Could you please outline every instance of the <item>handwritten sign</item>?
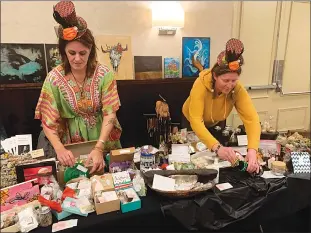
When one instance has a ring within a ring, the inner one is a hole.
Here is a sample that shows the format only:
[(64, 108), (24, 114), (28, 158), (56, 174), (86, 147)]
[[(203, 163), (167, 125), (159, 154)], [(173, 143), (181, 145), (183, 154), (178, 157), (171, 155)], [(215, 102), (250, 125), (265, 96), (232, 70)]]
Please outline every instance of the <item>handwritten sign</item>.
[(190, 162), (190, 158), (189, 149), (188, 145), (180, 144), (172, 144), (172, 153), (173, 154), (169, 155), (169, 162), (171, 163), (175, 162), (188, 163)]
[(39, 150), (34, 150), (30, 152), (31, 156), (33, 159), (37, 158), (44, 157), (44, 153), (43, 149), (37, 149)]
[(115, 187), (127, 184), (131, 182), (131, 179), (129, 173), (126, 171), (122, 171), (124, 172), (120, 172), (114, 173), (112, 174)]

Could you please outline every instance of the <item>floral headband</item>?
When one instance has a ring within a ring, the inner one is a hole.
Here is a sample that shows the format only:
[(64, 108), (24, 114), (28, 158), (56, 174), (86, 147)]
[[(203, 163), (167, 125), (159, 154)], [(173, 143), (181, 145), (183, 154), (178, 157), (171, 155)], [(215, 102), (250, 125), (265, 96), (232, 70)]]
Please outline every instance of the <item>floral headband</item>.
[(217, 60), (218, 65), (222, 68), (227, 69), (230, 71), (238, 71), (243, 63), (243, 59), (242, 54), (244, 51), (244, 47), (243, 43), (240, 40), (233, 38), (226, 43), (226, 50), (223, 51), (218, 55)]

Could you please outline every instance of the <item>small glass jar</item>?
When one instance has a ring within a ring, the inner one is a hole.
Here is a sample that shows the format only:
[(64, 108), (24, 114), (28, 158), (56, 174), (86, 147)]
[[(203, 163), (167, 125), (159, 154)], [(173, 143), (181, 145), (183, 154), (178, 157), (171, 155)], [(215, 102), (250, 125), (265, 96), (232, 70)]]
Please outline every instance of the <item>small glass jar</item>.
[(271, 171), (274, 175), (278, 176), (281, 176), (285, 174), (286, 170), (286, 164), (284, 162), (280, 161), (275, 161), (271, 163)]
[(228, 145), (230, 138), (230, 131), (226, 129), (225, 129), (222, 131), (221, 144), (225, 145), (223, 146), (228, 146)]
[(52, 225), (53, 222), (52, 217), (51, 209), (48, 207), (44, 206), (41, 208), (40, 215), (40, 226), (42, 227), (46, 227)]
[(227, 129), (226, 129), (222, 131), (222, 135), (226, 137), (228, 137), (230, 133)]
[(140, 150), (141, 155), (140, 164), (140, 170), (145, 171), (143, 170), (148, 170), (148, 169), (153, 167), (155, 164), (155, 156), (152, 152), (153, 148), (150, 146), (144, 146), (142, 147), (141, 148), (141, 152)]

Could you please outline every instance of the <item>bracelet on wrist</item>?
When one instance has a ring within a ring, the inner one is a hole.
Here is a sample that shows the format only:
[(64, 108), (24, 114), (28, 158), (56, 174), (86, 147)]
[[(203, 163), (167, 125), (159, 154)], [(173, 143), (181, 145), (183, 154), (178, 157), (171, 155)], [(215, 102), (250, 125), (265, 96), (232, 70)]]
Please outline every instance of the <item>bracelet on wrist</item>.
[(104, 153), (103, 149), (97, 146), (95, 146), (93, 150), (96, 150), (102, 153)]
[(99, 139), (98, 141), (102, 143), (104, 146), (106, 142), (103, 140)]
[(220, 144), (218, 144), (215, 150), (212, 151), (218, 156), (218, 153), (219, 149), (223, 146)]

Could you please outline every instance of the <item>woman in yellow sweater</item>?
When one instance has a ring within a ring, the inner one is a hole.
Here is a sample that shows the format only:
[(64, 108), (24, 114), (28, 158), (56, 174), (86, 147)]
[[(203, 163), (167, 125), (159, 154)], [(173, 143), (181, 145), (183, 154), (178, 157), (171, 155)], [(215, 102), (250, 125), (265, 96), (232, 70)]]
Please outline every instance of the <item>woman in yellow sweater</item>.
[(215, 127), (220, 122), (226, 119), (234, 107), (235, 107), (240, 117), (244, 124), (246, 130), (248, 141), (248, 151), (245, 159), (248, 163), (247, 171), (251, 173), (260, 171), (256, 156), (259, 144), (261, 129), (258, 114), (252, 103), (251, 99), (246, 90), (240, 82), (239, 77), (243, 63), (243, 59), (242, 55), (244, 48), (242, 42), (236, 39), (230, 39), (226, 45), (226, 50), (221, 52), (218, 56), (217, 62), (212, 69), (203, 70), (198, 61), (193, 61), (195, 66), (201, 71), (198, 77), (194, 83), (189, 96), (185, 102), (182, 110), (184, 115), (190, 123), (193, 130), (199, 138), (208, 148), (216, 153), (220, 158), (228, 161), (234, 163), (237, 157), (232, 148), (222, 146), (207, 128)]

